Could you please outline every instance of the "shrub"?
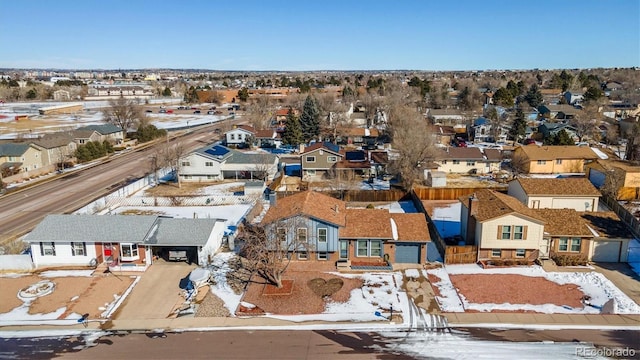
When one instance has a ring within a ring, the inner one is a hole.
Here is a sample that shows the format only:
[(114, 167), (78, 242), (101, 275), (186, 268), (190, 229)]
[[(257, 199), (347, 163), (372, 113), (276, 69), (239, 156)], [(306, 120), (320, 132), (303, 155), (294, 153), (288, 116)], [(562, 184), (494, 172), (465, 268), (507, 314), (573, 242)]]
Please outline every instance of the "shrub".
[(374, 209), (374, 205), (373, 204), (369, 204), (365, 207), (368, 209)]
[(552, 260), (559, 266), (582, 266), (586, 265), (588, 261), (585, 256), (581, 255), (556, 254), (552, 256)]

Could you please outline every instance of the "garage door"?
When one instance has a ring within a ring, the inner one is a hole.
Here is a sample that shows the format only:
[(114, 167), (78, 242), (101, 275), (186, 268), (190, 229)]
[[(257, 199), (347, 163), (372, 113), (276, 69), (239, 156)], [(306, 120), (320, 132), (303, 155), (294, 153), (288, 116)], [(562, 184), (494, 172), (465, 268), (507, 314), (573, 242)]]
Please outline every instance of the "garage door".
[(420, 244), (396, 244), (396, 250), (395, 263), (420, 263)]
[(617, 241), (596, 241), (595, 244), (594, 253), (591, 261), (598, 262), (619, 262), (619, 258), (620, 252), (621, 242)]

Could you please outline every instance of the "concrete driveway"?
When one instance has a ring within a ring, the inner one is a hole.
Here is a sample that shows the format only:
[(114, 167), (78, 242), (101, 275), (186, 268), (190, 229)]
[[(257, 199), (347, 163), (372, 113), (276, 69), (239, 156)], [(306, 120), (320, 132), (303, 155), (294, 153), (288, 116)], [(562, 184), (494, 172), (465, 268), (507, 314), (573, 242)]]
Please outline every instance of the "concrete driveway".
[(640, 304), (640, 276), (633, 271), (627, 263), (596, 263), (592, 265), (596, 271), (602, 274), (634, 301), (638, 304)]
[(176, 304), (181, 300), (181, 290), (179, 286), (180, 279), (186, 277), (197, 265), (189, 265), (183, 262), (170, 263), (168, 262), (157, 262), (148, 268), (123, 304), (121, 309), (116, 314), (115, 319), (126, 320), (159, 319), (164, 319), (168, 317)]

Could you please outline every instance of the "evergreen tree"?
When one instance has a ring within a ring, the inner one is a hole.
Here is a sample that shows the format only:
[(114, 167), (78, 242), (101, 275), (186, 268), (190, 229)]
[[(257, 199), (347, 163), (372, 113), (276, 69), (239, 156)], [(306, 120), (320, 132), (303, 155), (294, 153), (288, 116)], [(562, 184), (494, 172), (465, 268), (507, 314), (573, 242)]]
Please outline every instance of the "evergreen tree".
[(524, 114), (521, 108), (518, 107), (515, 117), (514, 121), (509, 131), (509, 135), (515, 142), (519, 142), (525, 135), (526, 129), (527, 124), (524, 118)]
[(543, 97), (541, 93), (537, 84), (532, 84), (530, 88), (525, 96), (525, 101), (532, 107), (536, 108), (541, 105), (543, 101)]
[(285, 129), (282, 135), (282, 140), (283, 144), (296, 146), (302, 143), (303, 139), (301, 125), (299, 120), (293, 113), (293, 108), (289, 107), (285, 125)]
[(172, 93), (169, 87), (165, 87), (165, 88), (162, 93), (162, 96), (168, 97), (172, 96)]
[(564, 129), (561, 129), (557, 134), (553, 135), (551, 135), (544, 140), (545, 145), (575, 145), (575, 142)]
[(316, 138), (320, 133), (319, 115), (320, 115), (317, 104), (313, 97), (310, 94), (306, 99), (304, 104), (302, 113), (299, 120), (302, 132), (302, 135), (305, 142)]
[(247, 101), (249, 97), (249, 93), (247, 88), (245, 86), (238, 91), (237, 96), (238, 99), (243, 102)]
[(493, 98), (497, 105), (501, 106), (510, 107), (514, 105), (514, 97), (511, 92), (503, 87), (500, 87), (495, 93), (493, 97)]
[(595, 100), (597, 100), (605, 95), (604, 94), (603, 91), (599, 88), (594, 86), (590, 86), (584, 94), (583, 97), (584, 101), (587, 102)]

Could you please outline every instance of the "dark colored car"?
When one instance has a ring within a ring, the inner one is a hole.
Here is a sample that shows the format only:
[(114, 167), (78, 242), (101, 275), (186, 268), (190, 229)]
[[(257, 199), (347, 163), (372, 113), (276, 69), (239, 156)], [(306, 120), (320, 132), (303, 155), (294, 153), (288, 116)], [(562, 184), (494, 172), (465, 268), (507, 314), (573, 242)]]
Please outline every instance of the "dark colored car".
[(200, 110), (196, 110), (192, 113), (196, 114), (200, 114), (202, 112)]

